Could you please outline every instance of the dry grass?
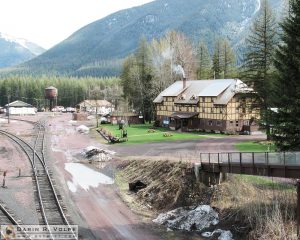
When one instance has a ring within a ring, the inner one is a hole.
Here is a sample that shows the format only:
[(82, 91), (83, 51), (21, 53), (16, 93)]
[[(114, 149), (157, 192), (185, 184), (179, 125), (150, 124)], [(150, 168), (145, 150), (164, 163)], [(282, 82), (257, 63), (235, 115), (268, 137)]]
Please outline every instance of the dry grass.
[[(231, 175), (226, 182), (214, 187), (206, 187), (201, 183), (197, 182), (195, 176), (192, 162), (184, 162), (171, 158), (170, 161), (161, 160), (158, 157), (144, 160), (134, 158), (127, 161), (123, 161), (119, 168), (119, 184), (125, 193), (128, 188), (128, 182), (136, 180), (140, 180), (148, 185), (146, 188), (141, 190), (135, 194), (127, 192), (125, 195), (130, 195), (131, 201), (136, 203), (141, 211), (150, 210), (154, 212), (159, 212), (173, 209), (177, 207), (200, 204), (209, 204), (219, 210), (221, 221), (217, 228), (230, 230), (234, 233), (235, 239), (284, 240), (296, 240), (295, 207), (296, 209), (296, 191), (294, 186), (290, 182), (260, 177), (238, 176)], [(144, 215), (151, 216), (150, 212)]]
[[(258, 180), (255, 182), (247, 181), (247, 178), (239, 177), (232, 177), (229, 181), (219, 186), (214, 194), (212, 205), (220, 209), (230, 209), (230, 211), (224, 211), (223, 218), (227, 218), (233, 220), (233, 217), (241, 223), (241, 230), (249, 228), (248, 239), (273, 240), (297, 240), (296, 231), (295, 217), (296, 201), (296, 191), (292, 189), (290, 183), (287, 182), (286, 189), (283, 184), (274, 182), (274, 187), (271, 187), (263, 181)], [(279, 189), (276, 185), (282, 186)]]
[(192, 165), (188, 163), (153, 160), (131, 160), (124, 168), (121, 175), (129, 182), (136, 180), (140, 180), (148, 185), (146, 188), (139, 191), (137, 195), (138, 200), (156, 210), (167, 210), (181, 206), (186, 206), (194, 204), (207, 203), (209, 200), (207, 194), (204, 194), (205, 186), (201, 183), (196, 183)]

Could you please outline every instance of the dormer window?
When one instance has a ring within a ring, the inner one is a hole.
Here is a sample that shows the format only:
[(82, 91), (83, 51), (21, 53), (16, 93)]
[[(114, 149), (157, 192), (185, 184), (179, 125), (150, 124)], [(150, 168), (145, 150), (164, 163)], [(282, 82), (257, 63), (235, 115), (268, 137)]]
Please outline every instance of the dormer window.
[(182, 94), (179, 98), (179, 100), (185, 100), (186, 97), (185, 94)]
[(192, 100), (196, 100), (196, 96), (195, 95), (191, 95), (193, 96), (189, 99)]

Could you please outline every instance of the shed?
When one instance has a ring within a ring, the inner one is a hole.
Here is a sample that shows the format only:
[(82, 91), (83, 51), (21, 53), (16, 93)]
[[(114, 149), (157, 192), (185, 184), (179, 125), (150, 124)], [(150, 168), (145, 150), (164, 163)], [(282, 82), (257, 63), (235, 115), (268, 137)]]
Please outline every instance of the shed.
[(110, 123), (114, 124), (118, 124), (122, 122), (124, 122), (127, 124), (143, 124), (144, 122), (144, 121), (143, 117), (138, 115), (137, 113), (129, 112), (112, 112), (108, 118)]
[(7, 116), (9, 111), (9, 115), (35, 115), (36, 113), (35, 108), (31, 105), (22, 101), (16, 100), (18, 101), (15, 101), (5, 105), (5, 108), (10, 110), (5, 112), (7, 113)]
[(80, 110), (81, 111), (85, 112), (96, 113), (97, 112), (98, 114), (105, 115), (110, 114), (113, 110), (114, 112), (114, 107), (112, 103), (111, 103), (106, 100), (85, 100), (76, 105)]

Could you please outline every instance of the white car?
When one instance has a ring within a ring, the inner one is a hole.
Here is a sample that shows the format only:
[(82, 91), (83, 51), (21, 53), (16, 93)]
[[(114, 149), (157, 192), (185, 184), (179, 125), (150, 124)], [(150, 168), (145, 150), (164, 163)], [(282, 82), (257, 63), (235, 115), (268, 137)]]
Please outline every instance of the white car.
[(76, 109), (72, 107), (67, 107), (66, 110), (66, 112), (71, 112), (72, 113), (76, 111)]

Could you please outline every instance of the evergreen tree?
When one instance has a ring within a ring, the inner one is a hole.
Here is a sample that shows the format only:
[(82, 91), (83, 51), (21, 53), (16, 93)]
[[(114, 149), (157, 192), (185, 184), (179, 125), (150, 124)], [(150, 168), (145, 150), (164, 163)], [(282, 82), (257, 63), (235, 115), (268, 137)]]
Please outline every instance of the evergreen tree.
[(300, 1), (291, 1), (291, 6), (289, 15), (282, 25), (283, 33), (281, 38), (282, 42), (276, 52), (275, 65), (278, 71), (278, 78), (276, 78), (274, 89), (274, 101), (275, 105), (278, 109), (277, 114), (276, 111), (273, 115), (274, 132), (273, 137), (279, 150), (285, 151), (292, 150), (300, 151), (300, 33), (299, 29), (300, 23)]
[(201, 79), (205, 79), (210, 78), (211, 74), (210, 67), (211, 69), (211, 61), (207, 46), (205, 43), (206, 42), (201, 41), (199, 44), (197, 51), (197, 56), (198, 62), (197, 67), (198, 65), (197, 74), (197, 78), (201, 80)]
[(254, 22), (250, 34), (246, 40), (247, 46), (247, 51), (244, 59), (242, 76), (245, 82), (249, 85), (254, 88), (255, 94), (251, 95), (254, 100), (254, 105), (260, 109), (261, 119), (265, 126), (268, 139), (270, 139), (270, 113), (269, 109), (271, 105), (271, 101), (270, 97), (272, 84), (272, 80), (274, 77), (274, 67), (273, 69), (274, 52), (276, 44), (276, 22), (267, 0), (263, 0), (262, 3), (261, 9), (258, 16)]
[(222, 53), (222, 43), (220, 39), (218, 39), (215, 44), (214, 52), (213, 57), (213, 64), (212, 69), (214, 77), (214, 79), (219, 79), (221, 78), (221, 74), (223, 70), (222, 67), (223, 56)]
[(229, 43), (227, 39), (226, 38), (223, 42), (223, 58), (224, 56), (223, 63), (223, 71), (224, 79), (228, 78), (233, 77), (234, 73), (234, 69), (236, 65), (236, 59), (235, 54)]
[(127, 59), (124, 64), (122, 74), (121, 76), (123, 89), (124, 91), (124, 96), (134, 108), (136, 110), (143, 115), (145, 121), (149, 121), (153, 119), (153, 104), (152, 100), (154, 99), (153, 94), (153, 78), (151, 66), (150, 53), (149, 47), (145, 37), (140, 40), (139, 46), (134, 55)]

